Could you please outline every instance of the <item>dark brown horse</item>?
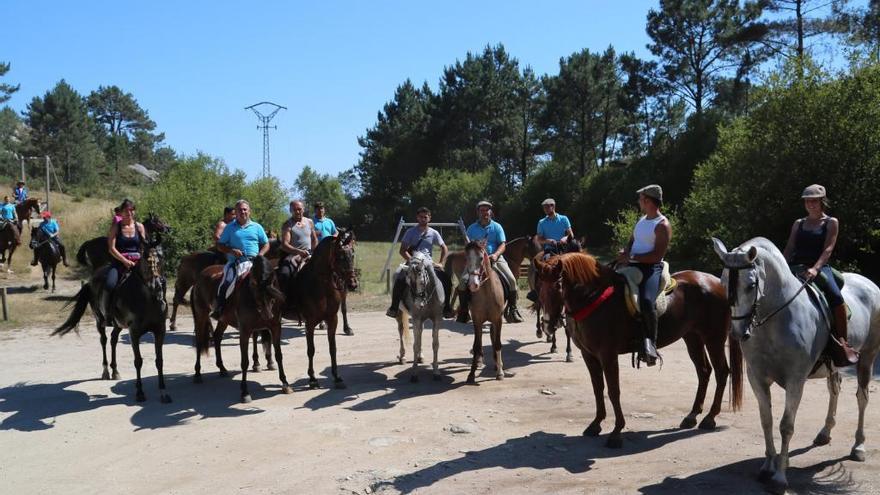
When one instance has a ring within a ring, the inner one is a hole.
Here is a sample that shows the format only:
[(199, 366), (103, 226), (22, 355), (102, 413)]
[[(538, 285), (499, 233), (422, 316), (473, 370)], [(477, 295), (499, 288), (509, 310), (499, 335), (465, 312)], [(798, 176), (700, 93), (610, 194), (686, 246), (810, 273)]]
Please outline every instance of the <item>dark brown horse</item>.
[(197, 352), (194, 382), (202, 383), (200, 359), (202, 354), (207, 354), (213, 337), (217, 363), (221, 376), (226, 376), (227, 372), (222, 362), (221, 349), (222, 333), (228, 325), (239, 329), (239, 341), (241, 356), (242, 379), (241, 384), (241, 401), (246, 403), (252, 400), (247, 388), (248, 356), (248, 342), (254, 332), (265, 330), (270, 332), (283, 393), (288, 394), (292, 392), (284, 372), (280, 341), (281, 335), (281, 316), (280, 309), (285, 297), (278, 288), (274, 270), (268, 259), (262, 256), (255, 256), (252, 261), (252, 268), (244, 280), (240, 280), (226, 304), (216, 330), (214, 330), (209, 315), (223, 275), (223, 267), (219, 265), (209, 266), (201, 272), (193, 288), (191, 299), (191, 308), (193, 313)]
[(41, 232), (39, 225), (31, 228), (31, 237), (37, 259), (43, 271), (44, 283), (44, 290), (48, 290), (49, 286), (48, 282), (50, 275), (52, 282), (52, 290), (54, 293), (56, 286), (55, 282), (56, 276), (56, 268), (61, 259), (60, 251), (58, 247), (49, 236)]
[(309, 384), (309, 388), (318, 388), (318, 382), (315, 376), (313, 364), (315, 351), (314, 336), (315, 327), (322, 321), (326, 323), (332, 371), (335, 386), (340, 389), (345, 387), (343, 379), (339, 376), (337, 367), (335, 334), (338, 321), (338, 313), (345, 290), (353, 291), (357, 289), (357, 281), (354, 269), (354, 256), (353, 252), (354, 232), (349, 230), (336, 237), (326, 237), (319, 243), (310, 259), (287, 285), (285, 289), (286, 302), (283, 315), (287, 319), (303, 318), (306, 328)]
[(17, 248), (20, 244), (20, 232), (15, 222), (9, 221), (0, 231), (0, 265), (5, 263), (7, 272), (12, 274), (12, 257)]
[[(603, 375), (615, 416), (615, 427), (609, 436), (606, 446), (615, 448), (622, 447), (621, 431), (625, 424), (620, 398), (618, 355), (637, 352), (640, 323), (627, 311), (622, 276), (609, 267), (599, 264), (595, 258), (584, 253), (571, 253), (553, 257), (544, 263), (539, 256), (533, 259), (538, 275), (541, 305), (550, 319), (560, 319), (564, 311), (575, 318), (573, 338), (589, 369), (596, 402), (596, 417), (582, 433), (587, 436), (597, 436), (601, 431), (601, 423), (606, 416)], [(659, 319), (658, 348), (666, 346), (680, 339), (684, 340), (698, 376), (698, 387), (692, 410), (681, 424), (681, 428), (693, 428), (702, 409), (711, 373), (715, 368), (716, 389), (711, 408), (700, 424), (700, 429), (715, 429), (715, 418), (720, 411), (728, 374), (732, 373), (732, 406), (735, 411), (740, 407), (742, 398), (742, 354), (738, 341), (730, 340), (730, 368), (724, 354), (730, 323), (730, 313), (724, 288), (716, 276), (696, 271), (682, 271), (672, 275), (678, 284), (669, 297), (666, 311)]]
[(24, 221), (28, 222), (28, 227), (30, 228), (30, 224), (31, 212), (34, 212), (38, 217), (41, 211), (40, 208), (40, 203), (38, 198), (29, 198), (24, 201), (16, 205), (16, 213), (18, 217), (18, 227), (20, 232), (24, 232)]
[(159, 271), (159, 261), (156, 247), (151, 247), (133, 269), (122, 276), (114, 292), (108, 314), (103, 314), (99, 302), (104, 291), (107, 267), (94, 273), (89, 281), (81, 289), (75, 298), (75, 306), (66, 322), (54, 331), (52, 335), (63, 335), (76, 328), (87, 306), (91, 307), (100, 334), (103, 356), (103, 370), (102, 379), (110, 379), (107, 360), (105, 326), (112, 326), (111, 343), (112, 360), (110, 366), (113, 372), (112, 379), (119, 379), (116, 360), (116, 346), (119, 334), (123, 328), (129, 328), (137, 375), (136, 386), (136, 400), (145, 401), (141, 378), (141, 369), (143, 362), (139, 346), (140, 339), (146, 332), (152, 332), (154, 337), (160, 397), (163, 403), (171, 402), (170, 396), (166, 393), (163, 370), (163, 356), (162, 349), (166, 327), (167, 306), (164, 299), (162, 277)]

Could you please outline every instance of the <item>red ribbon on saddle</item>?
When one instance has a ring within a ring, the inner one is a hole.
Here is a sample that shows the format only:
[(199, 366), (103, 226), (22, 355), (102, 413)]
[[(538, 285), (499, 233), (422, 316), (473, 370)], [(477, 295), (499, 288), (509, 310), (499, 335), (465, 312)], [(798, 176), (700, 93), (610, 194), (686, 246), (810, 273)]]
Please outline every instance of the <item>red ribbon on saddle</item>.
[(572, 316), (576, 321), (581, 321), (588, 317), (603, 303), (612, 296), (615, 290), (614, 285), (609, 285), (595, 300), (588, 305), (574, 313)]

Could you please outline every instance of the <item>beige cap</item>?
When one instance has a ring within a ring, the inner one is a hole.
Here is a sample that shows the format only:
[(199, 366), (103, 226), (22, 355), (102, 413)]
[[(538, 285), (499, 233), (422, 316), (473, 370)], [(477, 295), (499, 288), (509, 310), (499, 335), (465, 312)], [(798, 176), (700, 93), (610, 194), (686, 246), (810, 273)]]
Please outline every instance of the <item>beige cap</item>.
[(802, 199), (819, 198), (826, 198), (826, 192), (825, 188), (821, 185), (817, 184), (813, 184), (805, 188), (802, 194)]
[(542, 206), (547, 205), (554, 205), (555, 207), (555, 200), (551, 198), (547, 198), (542, 202)]
[(493, 208), (493, 207), (492, 203), (486, 200), (481, 200), (483, 201), (478, 202), (476, 206), (479, 208), (483, 206), (488, 206), (489, 208)]
[(645, 196), (653, 198), (659, 201), (663, 201), (662, 195), (663, 195), (661, 186), (656, 184), (652, 184), (635, 191), (639, 194), (644, 194)]

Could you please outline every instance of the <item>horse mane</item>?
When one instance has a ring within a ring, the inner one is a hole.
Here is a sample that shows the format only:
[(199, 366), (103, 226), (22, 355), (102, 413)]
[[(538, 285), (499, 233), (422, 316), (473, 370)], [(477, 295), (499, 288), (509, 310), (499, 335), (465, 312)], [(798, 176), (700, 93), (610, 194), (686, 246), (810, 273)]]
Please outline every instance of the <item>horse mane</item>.
[(562, 273), (564, 281), (570, 285), (588, 285), (592, 283), (601, 276), (597, 260), (592, 256), (585, 253), (576, 252), (563, 254), (549, 258), (546, 263), (551, 267), (562, 264)]

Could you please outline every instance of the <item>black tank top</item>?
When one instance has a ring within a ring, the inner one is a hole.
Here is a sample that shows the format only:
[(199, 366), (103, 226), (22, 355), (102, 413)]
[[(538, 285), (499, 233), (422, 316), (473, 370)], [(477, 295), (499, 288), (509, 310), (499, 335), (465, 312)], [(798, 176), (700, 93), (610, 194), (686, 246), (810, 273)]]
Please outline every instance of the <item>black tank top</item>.
[(801, 264), (809, 266), (813, 266), (824, 251), (827, 231), (827, 219), (824, 219), (819, 230), (813, 231), (804, 229), (805, 219), (800, 219), (798, 229), (796, 236), (793, 260), (795, 264)]
[(118, 230), (115, 243), (117, 251), (125, 257), (131, 259), (140, 257), (140, 250), (141, 240), (137, 226), (139, 224), (135, 223), (135, 229), (134, 236), (130, 237), (124, 235), (122, 229), (122, 225), (118, 224)]

